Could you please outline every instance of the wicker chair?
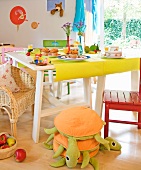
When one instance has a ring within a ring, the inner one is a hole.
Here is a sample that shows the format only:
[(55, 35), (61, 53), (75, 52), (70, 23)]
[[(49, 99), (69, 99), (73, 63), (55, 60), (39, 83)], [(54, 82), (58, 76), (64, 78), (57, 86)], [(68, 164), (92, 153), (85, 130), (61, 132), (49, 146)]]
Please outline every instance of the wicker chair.
[(26, 110), (29, 106), (33, 106), (32, 109), (33, 112), (34, 110), (34, 106), (35, 88), (35, 82), (33, 77), (20, 69), (13, 66), (11, 66), (11, 72), (14, 79), (16, 83), (20, 88), (20, 91), (19, 91), (15, 93), (11, 92), (11, 90), (4, 86), (0, 86), (0, 109), (5, 110), (8, 114), (10, 120), (11, 128), (11, 133), (15, 138), (17, 135), (17, 130), (16, 126), (18, 119), (18, 117), (22, 115)]

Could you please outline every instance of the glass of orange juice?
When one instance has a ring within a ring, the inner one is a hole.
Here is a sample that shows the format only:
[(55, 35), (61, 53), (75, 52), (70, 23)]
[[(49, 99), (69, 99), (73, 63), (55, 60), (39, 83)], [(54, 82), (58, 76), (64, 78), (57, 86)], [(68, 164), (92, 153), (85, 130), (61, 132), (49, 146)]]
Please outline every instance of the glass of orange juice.
[(109, 47), (105, 47), (105, 51), (109, 51)]

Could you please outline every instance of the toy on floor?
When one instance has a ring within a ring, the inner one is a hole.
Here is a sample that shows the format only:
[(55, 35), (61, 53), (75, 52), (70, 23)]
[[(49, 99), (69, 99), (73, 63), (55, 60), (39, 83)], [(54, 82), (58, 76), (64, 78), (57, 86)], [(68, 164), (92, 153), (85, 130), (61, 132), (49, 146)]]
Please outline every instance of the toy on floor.
[[(109, 141), (110, 150), (119, 151), (121, 150), (121, 145), (114, 139), (110, 137), (106, 137), (105, 140)], [(106, 148), (104, 145), (100, 144), (100, 150), (105, 150)]]
[[(45, 129), (45, 132), (50, 135), (46, 142), (44, 142), (44, 146), (48, 149), (53, 149), (55, 153), (52, 158), (56, 158), (62, 155), (62, 159), (56, 162), (49, 164), (53, 167), (60, 167), (66, 164), (69, 168), (71, 168), (75, 167), (78, 163), (82, 163), (81, 168), (85, 168), (90, 162), (94, 168), (94, 170), (99, 170), (99, 164), (97, 160), (93, 157), (98, 153), (99, 149), (99, 147), (102, 149), (114, 149), (115, 144), (116, 145), (116, 149), (114, 150), (119, 150), (121, 149), (121, 145), (117, 142), (113, 140), (114, 147), (111, 143), (109, 139), (107, 140), (102, 138), (100, 132), (105, 122), (103, 122), (97, 113), (89, 108), (81, 106), (80, 107), (76, 107), (65, 110), (58, 114), (55, 119), (54, 122), (55, 127), (54, 127), (50, 129)], [(53, 140), (53, 144), (49, 144), (49, 143), (52, 139)]]
[(53, 9), (49, 12), (53, 15), (57, 12), (59, 12), (60, 17), (62, 17), (64, 12), (62, 5), (62, 2), (58, 3), (60, 4), (55, 4), (55, 9)]

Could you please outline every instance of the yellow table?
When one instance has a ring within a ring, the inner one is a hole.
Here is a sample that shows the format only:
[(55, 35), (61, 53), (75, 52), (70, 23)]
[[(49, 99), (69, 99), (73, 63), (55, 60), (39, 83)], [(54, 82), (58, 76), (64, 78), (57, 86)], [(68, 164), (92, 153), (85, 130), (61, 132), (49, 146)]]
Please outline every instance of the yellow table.
[[(106, 75), (110, 74), (126, 72), (131, 71), (131, 89), (133, 90), (137, 90), (137, 79), (138, 81), (137, 71), (135, 71), (139, 69), (139, 57), (133, 58), (127, 58), (129, 57), (116, 59), (99, 58), (98, 55), (92, 54), (87, 54), (92, 58), (82, 61), (70, 61), (60, 60), (56, 57), (49, 57), (49, 59), (54, 66), (56, 70), (56, 81), (60, 81), (74, 79), (83, 78), (84, 82), (84, 98), (92, 107), (91, 89), (90, 84), (91, 86), (91, 79), (89, 78), (97, 76), (98, 77), (97, 84), (96, 98), (95, 107), (96, 112), (100, 115), (102, 114), (102, 102), (103, 98), (102, 97), (103, 91), (105, 87), (105, 81)], [(59, 89), (58, 87), (58, 91), (62, 91)]]
[[(134, 58), (130, 58), (110, 59), (103, 59), (99, 58), (92, 54), (91, 59), (90, 59), (83, 61), (75, 62), (65, 61), (61, 61), (57, 58), (52, 58), (50, 59), (53, 64), (54, 64), (56, 71), (56, 81), (60, 81), (64, 80), (82, 78), (85, 80), (84, 85), (84, 89), (89, 97), (89, 102), (91, 103), (92, 102), (91, 95), (91, 90), (90, 86), (91, 82), (90, 77), (98, 76), (97, 85), (96, 97), (95, 108), (96, 111), (101, 117), (102, 113), (103, 97), (103, 93), (105, 86), (105, 81), (106, 75), (110, 74), (126, 72), (131, 71), (131, 86), (132, 90), (136, 90), (138, 86), (137, 81), (138, 80), (137, 71), (139, 68), (139, 59), (138, 57)], [(88, 100), (87, 96), (86, 98)]]
[(56, 81), (66, 80), (71, 79), (83, 78), (87, 78), (97, 76), (101, 76), (110, 74), (119, 73), (136, 70), (140, 69), (139, 68), (139, 58), (129, 58), (111, 59), (103, 59), (97, 58), (94, 56), (91, 57), (93, 58), (83, 61), (79, 61), (75, 62), (69, 61), (61, 61), (57, 58), (50, 58), (50, 59), (53, 65), (54, 64), (56, 71)]

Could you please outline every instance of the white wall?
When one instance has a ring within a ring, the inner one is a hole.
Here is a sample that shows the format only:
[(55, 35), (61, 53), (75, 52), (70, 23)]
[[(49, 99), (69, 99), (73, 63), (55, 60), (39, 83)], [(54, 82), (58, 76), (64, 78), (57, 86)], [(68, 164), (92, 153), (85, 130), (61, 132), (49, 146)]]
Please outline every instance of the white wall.
[[(65, 5), (64, 16), (62, 17), (61, 18), (57, 12), (55, 15), (51, 15), (49, 11), (47, 11), (47, 1), (45, 0), (0, 0), (0, 43), (11, 43), (16, 45), (17, 46), (22, 46), (27, 47), (28, 44), (33, 44), (34, 47), (42, 47), (43, 38), (44, 39), (66, 39), (66, 37), (65, 33), (61, 27), (64, 23), (68, 22), (72, 23), (74, 18), (75, 12), (75, 0), (65, 0)], [(18, 32), (17, 30), (17, 26), (13, 24), (10, 20), (10, 17), (9, 17), (11, 9), (16, 6), (22, 6), (26, 11), (27, 16), (26, 19), (29, 20), (20, 25), (19, 30)], [(35, 21), (39, 23), (39, 25), (37, 29), (32, 29), (31, 27), (31, 23)], [(71, 34), (71, 39), (75, 39), (76, 35), (73, 31)]]

